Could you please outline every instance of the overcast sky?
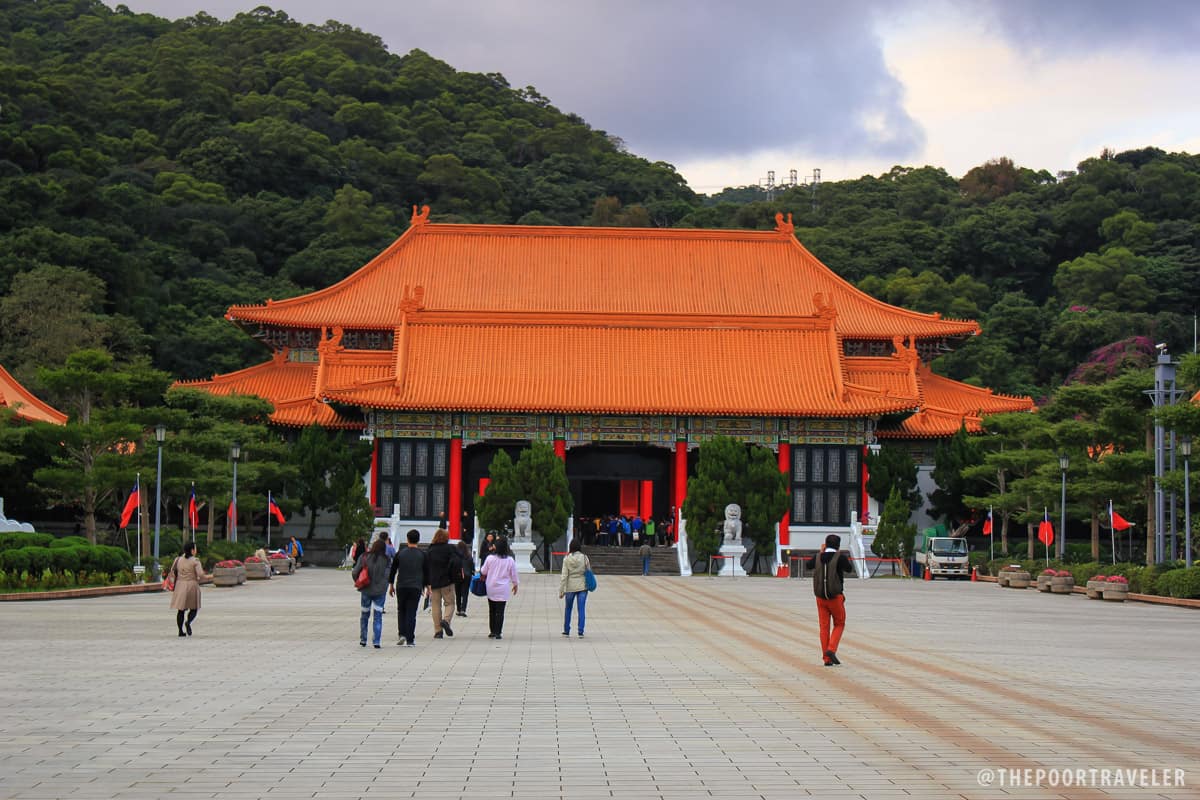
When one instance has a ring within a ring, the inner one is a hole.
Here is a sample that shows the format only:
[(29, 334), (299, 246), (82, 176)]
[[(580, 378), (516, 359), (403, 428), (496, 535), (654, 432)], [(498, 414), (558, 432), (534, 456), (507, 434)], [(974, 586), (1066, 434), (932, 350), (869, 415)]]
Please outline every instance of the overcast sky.
[[(795, 168), (803, 179), (818, 167), (827, 181), (885, 172), (895, 165), (940, 165), (956, 176), (989, 159), (1007, 155), (1022, 166), (1058, 172), (1108, 147), (1119, 150), (1152, 145), (1171, 151), (1200, 152), (1200, 111), (1195, 84), (1200, 68), (1200, 3), (1196, 0), (967, 0), (818, 0), (749, 4), (718, 0), (469, 0), (394, 3), (377, 0), (275, 0), (267, 4), (303, 22), (320, 23), (332, 18), (380, 36), (396, 54), (419, 48), (461, 70), (503, 73), (513, 87), (532, 85), (561, 110), (578, 114), (594, 126), (622, 138), (632, 153), (674, 164), (697, 192), (760, 183), (772, 169), (780, 182)], [(177, 19), (203, 10), (224, 20), (262, 4), (254, 0), (124, 0), (131, 9)]]

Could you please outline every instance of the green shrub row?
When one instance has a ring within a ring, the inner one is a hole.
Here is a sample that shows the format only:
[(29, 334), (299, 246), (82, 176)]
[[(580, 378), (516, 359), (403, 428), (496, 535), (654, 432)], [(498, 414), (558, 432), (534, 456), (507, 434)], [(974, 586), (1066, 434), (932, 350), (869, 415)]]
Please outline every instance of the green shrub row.
[(56, 573), (77, 571), (114, 573), (131, 568), (133, 559), (123, 548), (99, 545), (85, 545), (49, 547), (30, 546), (0, 551), (0, 569), (7, 573), (28, 573), (39, 575), (46, 570)]
[(55, 540), (55, 536), (48, 534), (20, 532), (5, 532), (0, 534), (0, 552), (28, 547), (49, 547)]
[(101, 572), (70, 571), (56, 572), (46, 569), (39, 573), (26, 571), (16, 572), (0, 571), (0, 591), (12, 592), (27, 591), (48, 591), (66, 589), (116, 585), (128, 585), (134, 583), (134, 576), (130, 570), (122, 570), (115, 573)]

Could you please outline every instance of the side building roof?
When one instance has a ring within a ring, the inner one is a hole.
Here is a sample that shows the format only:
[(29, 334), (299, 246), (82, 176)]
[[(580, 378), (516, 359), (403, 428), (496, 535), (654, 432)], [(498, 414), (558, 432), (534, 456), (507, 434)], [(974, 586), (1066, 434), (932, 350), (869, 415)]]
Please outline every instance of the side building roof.
[(65, 425), (68, 420), (68, 416), (54, 408), (34, 395), (13, 377), (4, 367), (0, 365), (0, 407), (8, 407), (14, 410), (17, 416), (28, 420), (46, 422), (58, 425)]

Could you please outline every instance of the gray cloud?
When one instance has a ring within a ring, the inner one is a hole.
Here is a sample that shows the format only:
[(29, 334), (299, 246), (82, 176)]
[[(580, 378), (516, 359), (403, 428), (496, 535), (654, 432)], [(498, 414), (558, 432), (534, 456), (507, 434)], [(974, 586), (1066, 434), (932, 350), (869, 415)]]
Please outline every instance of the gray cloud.
[(1071, 56), (1090, 50), (1133, 50), (1164, 54), (1176, 52), (1194, 54), (1200, 33), (1200, 3), (1189, 0), (1089, 0), (969, 0), (969, 5), (974, 7), (999, 35), (1022, 49), (1037, 50), (1042, 57)]
[[(872, 22), (876, 0), (792, 3), (758, 7), (714, 0), (608, 0), (596, 3), (573, 0), (461, 0), (453, 4), (432, 1), (398, 6), (367, 0), (344, 0), (336, 4), (311, 0), (277, 1), (273, 6), (304, 22), (323, 22), (329, 16), (380, 36), (395, 53), (420, 48), (462, 70), (503, 73), (514, 86), (532, 85), (562, 110), (577, 113), (593, 125), (625, 140), (633, 152), (668, 161), (741, 155), (772, 148), (786, 148), (829, 157), (876, 157), (901, 160), (922, 150), (924, 133), (903, 109), (903, 89), (886, 68)], [(255, 0), (125, 0), (130, 7), (170, 17), (188, 16), (200, 8), (223, 19), (253, 7)]]

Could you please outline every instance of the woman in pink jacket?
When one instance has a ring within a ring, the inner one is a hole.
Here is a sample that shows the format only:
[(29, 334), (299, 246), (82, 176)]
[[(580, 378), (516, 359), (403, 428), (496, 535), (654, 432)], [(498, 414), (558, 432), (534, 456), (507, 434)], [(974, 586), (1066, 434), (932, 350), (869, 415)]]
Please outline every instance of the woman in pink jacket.
[(506, 537), (497, 537), (495, 552), (486, 558), (480, 572), (485, 579), (489, 609), (490, 638), (501, 640), (506, 604), (510, 597), (517, 595), (519, 580), (515, 560), (512, 556)]

